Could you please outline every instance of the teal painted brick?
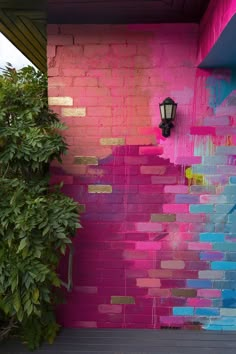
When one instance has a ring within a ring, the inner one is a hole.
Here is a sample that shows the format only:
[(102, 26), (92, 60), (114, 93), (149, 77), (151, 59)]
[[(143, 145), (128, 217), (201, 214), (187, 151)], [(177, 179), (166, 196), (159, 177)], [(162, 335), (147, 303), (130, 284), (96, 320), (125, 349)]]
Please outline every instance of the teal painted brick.
[(232, 289), (232, 290), (236, 288), (236, 281), (228, 280), (214, 280), (212, 286), (215, 289)]
[(224, 224), (227, 220), (227, 216), (221, 214), (217, 214), (213, 213), (215, 214), (208, 214), (207, 217), (207, 221), (211, 223), (220, 223), (224, 222)]
[(235, 175), (236, 171), (236, 169), (235, 165), (231, 165), (223, 166), (218, 165), (216, 168), (216, 174), (221, 174), (223, 170), (224, 172), (224, 174), (231, 175)]
[(210, 323), (205, 325), (204, 324), (203, 329), (215, 331), (236, 331), (236, 324), (230, 325), (218, 324), (220, 325), (216, 324)]
[(227, 164), (228, 160), (228, 157), (223, 155), (220, 155), (216, 156), (209, 156), (203, 157), (203, 164), (206, 165), (214, 165), (214, 166), (218, 165)]
[(236, 300), (236, 290), (231, 290), (225, 289), (221, 291), (223, 292), (222, 293), (223, 299), (230, 299), (232, 298)]
[(214, 270), (236, 270), (236, 262), (222, 261), (213, 261), (211, 264), (211, 269)]
[(222, 299), (212, 299), (212, 306), (216, 308), (221, 308), (223, 306), (223, 302)]
[(191, 204), (190, 207), (190, 212), (193, 213), (213, 213), (214, 211), (214, 206), (210, 204), (198, 204), (200, 205), (196, 204), (197, 205)]
[(223, 233), (200, 233), (200, 242), (224, 242), (225, 236)]
[(235, 155), (236, 153), (236, 147), (234, 146), (218, 146), (216, 149), (216, 155), (233, 155), (231, 154)]
[(186, 281), (188, 289), (189, 288), (209, 289), (212, 288), (212, 282), (209, 280), (195, 279), (191, 279)]
[(194, 312), (194, 308), (192, 307), (173, 307), (173, 315), (180, 316), (193, 316)]
[(215, 175), (217, 170), (217, 166), (209, 165), (194, 165), (193, 167), (192, 165), (192, 170), (194, 174), (204, 174)]
[[(236, 252), (230, 252), (232, 253), (227, 253), (225, 257), (226, 260), (229, 261), (235, 261), (236, 263)], [(236, 279), (236, 274), (235, 277)]]
[(230, 271), (226, 271), (225, 274), (225, 279), (227, 280), (231, 280), (235, 281), (236, 277), (236, 273), (234, 269), (233, 272), (231, 269)]
[(209, 193), (210, 194), (214, 194), (216, 193), (216, 189), (215, 186), (206, 186), (196, 185), (192, 185), (190, 188), (190, 190), (192, 193), (203, 194)]
[(229, 224), (216, 223), (215, 226), (215, 232), (217, 233), (221, 232), (226, 233), (232, 232), (232, 226), (233, 225)]
[(224, 194), (226, 195), (230, 195), (232, 194), (236, 196), (236, 186), (232, 185), (226, 185), (224, 189)]
[(236, 250), (236, 243), (229, 243), (225, 242), (223, 243), (214, 243), (213, 246), (213, 250), (225, 251), (225, 252), (229, 251), (230, 253), (230, 251), (235, 252)]
[[(231, 223), (235, 221), (235, 216), (232, 212), (232, 214), (229, 214), (228, 217), (228, 222)], [(236, 230), (235, 229), (235, 231), (236, 231)]]
[(218, 204), (217, 206), (217, 203), (215, 208), (217, 209), (215, 209), (216, 213), (226, 214), (229, 213), (234, 206), (236, 204)]
[(223, 330), (227, 331), (231, 330), (235, 331), (236, 329), (236, 318), (232, 317), (219, 316), (221, 317), (217, 319), (214, 319), (214, 321), (212, 321), (204, 325), (203, 328), (209, 330)]
[(231, 184), (236, 184), (236, 176), (231, 176), (229, 180)]
[(235, 204), (236, 202), (236, 195), (234, 194), (228, 194), (230, 195), (226, 195), (226, 200), (228, 204)]
[(195, 313), (198, 316), (219, 316), (220, 314), (220, 310), (216, 308), (196, 308)]

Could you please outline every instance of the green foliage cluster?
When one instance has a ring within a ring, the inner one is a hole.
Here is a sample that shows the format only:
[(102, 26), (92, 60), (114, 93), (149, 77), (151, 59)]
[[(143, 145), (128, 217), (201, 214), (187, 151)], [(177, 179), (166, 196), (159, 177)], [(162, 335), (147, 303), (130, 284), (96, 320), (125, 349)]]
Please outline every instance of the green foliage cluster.
[(12, 333), (18, 333), (31, 350), (35, 348), (44, 340), (53, 341), (59, 328), (55, 318), (54, 312), (57, 301), (57, 293), (56, 288), (62, 286), (57, 270), (59, 261), (79, 226), (77, 204), (70, 198), (61, 193), (60, 186), (49, 186), (49, 163), (56, 158), (59, 162), (62, 154), (66, 153), (67, 146), (59, 132), (64, 127), (59, 121), (57, 115), (49, 110), (47, 99), (47, 81), (45, 76), (30, 66), (17, 71), (8, 64), (0, 77), (0, 340)]

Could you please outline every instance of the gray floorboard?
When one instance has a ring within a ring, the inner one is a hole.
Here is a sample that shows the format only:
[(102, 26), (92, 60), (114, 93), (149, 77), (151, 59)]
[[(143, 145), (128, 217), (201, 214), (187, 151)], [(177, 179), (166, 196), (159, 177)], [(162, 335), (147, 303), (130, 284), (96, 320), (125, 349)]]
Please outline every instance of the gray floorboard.
[[(111, 330), (101, 329), (64, 329), (57, 338), (53, 345), (44, 344), (40, 349), (33, 352), (36, 354), (121, 354), (236, 354), (236, 332), (230, 332), (190, 331), (182, 330), (147, 330), (115, 329)], [(19, 342), (13, 340), (9, 342), (0, 344), (0, 354), (27, 354), (31, 353)]]

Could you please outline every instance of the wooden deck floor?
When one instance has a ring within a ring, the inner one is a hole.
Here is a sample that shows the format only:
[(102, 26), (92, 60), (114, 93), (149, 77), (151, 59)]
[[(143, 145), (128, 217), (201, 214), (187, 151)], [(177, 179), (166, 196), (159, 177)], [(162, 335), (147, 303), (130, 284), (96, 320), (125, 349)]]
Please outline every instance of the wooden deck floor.
[[(33, 353), (38, 354), (103, 354), (181, 354), (236, 354), (236, 332), (217, 332), (195, 331), (173, 330), (141, 330), (119, 329), (108, 330), (108, 329), (101, 330), (97, 329), (86, 330), (74, 329), (64, 329), (61, 333), (53, 345), (44, 345), (38, 350)], [(17, 342), (11, 342), (0, 345), (0, 354), (23, 354), (30, 353), (22, 345)]]

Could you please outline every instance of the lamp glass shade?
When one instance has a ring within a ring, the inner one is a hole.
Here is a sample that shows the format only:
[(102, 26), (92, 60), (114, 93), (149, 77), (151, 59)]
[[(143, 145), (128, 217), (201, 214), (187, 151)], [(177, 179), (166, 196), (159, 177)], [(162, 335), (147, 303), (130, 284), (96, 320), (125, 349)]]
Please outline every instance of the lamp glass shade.
[(160, 108), (161, 118), (164, 119), (161, 117), (165, 117), (166, 116), (165, 111), (165, 105), (160, 104)]
[(164, 120), (170, 121), (174, 121), (176, 113), (177, 104), (169, 97), (168, 97), (159, 105), (160, 107), (161, 119)]

